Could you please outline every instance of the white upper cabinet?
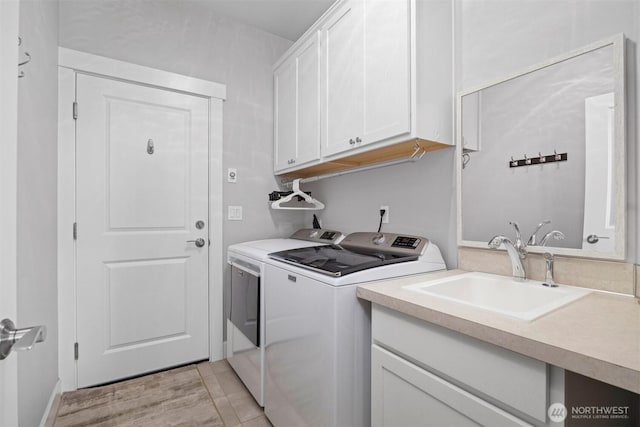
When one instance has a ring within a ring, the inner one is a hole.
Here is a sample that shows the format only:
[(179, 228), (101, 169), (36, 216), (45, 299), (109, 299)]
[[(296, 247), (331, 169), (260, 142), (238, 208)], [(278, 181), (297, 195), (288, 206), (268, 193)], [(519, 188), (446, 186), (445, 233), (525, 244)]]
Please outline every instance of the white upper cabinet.
[(326, 100), (324, 106), (324, 125), (322, 155), (328, 155), (338, 153), (352, 148), (356, 143), (356, 137), (361, 141), (362, 134), (364, 110), (364, 62), (363, 5), (360, 0), (348, 0), (340, 6), (322, 28), (324, 57), (325, 61), (324, 85), (326, 89)]
[[(321, 17), (307, 34), (320, 35), (320, 72), (311, 76), (320, 80), (320, 115), (319, 140), (320, 156), (304, 164), (288, 148), (296, 146), (300, 157), (300, 133), (289, 128), (301, 125), (299, 116), (303, 108), (298, 104), (294, 115), (281, 101), (287, 89), (278, 82), (285, 77), (287, 65), (308, 42), (297, 42), (276, 67), (276, 169), (277, 174), (296, 172), (297, 176), (304, 177), (407, 156), (415, 151), (417, 143), (425, 152), (453, 145), (453, 107), (452, 38), (452, 3), (448, 0), (339, 0)], [(298, 90), (302, 72), (299, 63), (296, 70)]]
[(346, 0), (336, 11), (322, 28), (325, 65), (324, 84), (326, 88), (326, 102), (324, 106), (324, 125), (322, 155), (329, 156), (399, 135), (410, 133), (410, 26), (408, 0)]
[(319, 83), (320, 55), (319, 34), (315, 33), (275, 67), (274, 74), (274, 100), (275, 122), (274, 149), (274, 168), (276, 172), (302, 166), (320, 158), (320, 94)]
[(410, 0), (376, 0), (365, 2), (364, 63), (364, 126), (361, 132), (364, 144), (375, 142), (410, 132), (411, 98), (411, 39)]

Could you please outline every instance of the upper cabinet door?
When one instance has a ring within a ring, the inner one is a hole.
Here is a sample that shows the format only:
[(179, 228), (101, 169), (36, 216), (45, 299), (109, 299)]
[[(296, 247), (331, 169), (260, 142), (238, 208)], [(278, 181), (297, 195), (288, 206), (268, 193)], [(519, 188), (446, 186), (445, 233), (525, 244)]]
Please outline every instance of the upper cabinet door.
[(296, 165), (309, 162), (320, 158), (320, 147), (321, 143), (320, 136), (320, 57), (321, 53), (320, 46), (320, 34), (318, 31), (309, 41), (302, 46), (297, 57), (298, 70), (297, 79), (298, 95), (297, 93), (298, 112), (297, 121), (298, 125), (297, 132), (297, 154)]
[(306, 163), (320, 158), (320, 60), (319, 33), (315, 33), (283, 62), (274, 70), (274, 91), (275, 95), (274, 110), (275, 129), (274, 142), (275, 151), (274, 160), (274, 170), (279, 171), (296, 168)]
[(291, 57), (274, 72), (274, 90), (275, 94), (274, 107), (275, 132), (274, 139), (275, 145), (274, 166), (275, 170), (281, 170), (291, 166), (293, 161), (297, 155), (296, 143), (297, 111), (296, 103), (297, 91), (296, 85), (297, 65), (296, 56)]
[(410, 0), (371, 0), (363, 2), (364, 8), (364, 97), (363, 101), (364, 117), (364, 126), (360, 134), (364, 145), (411, 132), (410, 108), (411, 70), (410, 42), (411, 38)]
[(323, 27), (323, 42), (325, 74), (324, 78), (326, 94), (324, 109), (324, 128), (322, 154), (327, 156), (347, 150), (353, 147), (362, 140), (363, 119), (364, 77), (364, 41), (362, 1), (351, 0), (343, 3), (328, 20)]

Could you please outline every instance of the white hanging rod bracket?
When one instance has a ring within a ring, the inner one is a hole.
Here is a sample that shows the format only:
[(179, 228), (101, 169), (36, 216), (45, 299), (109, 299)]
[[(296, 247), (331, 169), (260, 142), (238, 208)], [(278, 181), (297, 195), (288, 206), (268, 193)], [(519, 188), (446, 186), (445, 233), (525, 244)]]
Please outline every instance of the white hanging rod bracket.
[[(292, 192), (287, 196), (272, 202), (271, 207), (272, 209), (295, 210), (319, 210), (324, 209), (325, 205), (321, 202), (315, 199), (308, 194), (300, 190), (301, 179), (294, 179), (292, 185)], [(282, 206), (291, 201), (295, 196), (307, 202), (310, 206)]]

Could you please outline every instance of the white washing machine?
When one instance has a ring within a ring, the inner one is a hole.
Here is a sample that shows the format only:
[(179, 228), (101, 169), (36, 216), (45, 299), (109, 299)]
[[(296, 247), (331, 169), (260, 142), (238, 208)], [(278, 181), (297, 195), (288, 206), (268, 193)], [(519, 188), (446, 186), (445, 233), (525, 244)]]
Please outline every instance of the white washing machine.
[(227, 319), (227, 337), (226, 358), (258, 403), (264, 407), (264, 344), (265, 340), (264, 321), (264, 267), (270, 253), (290, 249), (338, 243), (345, 237), (338, 231), (318, 229), (300, 229), (289, 238), (259, 240), (229, 245), (226, 258), (231, 266), (231, 282), (230, 286), (231, 302), (230, 314)]
[(384, 279), (446, 269), (439, 248), (423, 237), (381, 233), (353, 233), (345, 238), (339, 246), (328, 245), (279, 251), (272, 254), (264, 269), (266, 318), (265, 385), (265, 413), (275, 427), (304, 426), (370, 426), (370, 353), (371, 349), (370, 304), (355, 297), (357, 284)]

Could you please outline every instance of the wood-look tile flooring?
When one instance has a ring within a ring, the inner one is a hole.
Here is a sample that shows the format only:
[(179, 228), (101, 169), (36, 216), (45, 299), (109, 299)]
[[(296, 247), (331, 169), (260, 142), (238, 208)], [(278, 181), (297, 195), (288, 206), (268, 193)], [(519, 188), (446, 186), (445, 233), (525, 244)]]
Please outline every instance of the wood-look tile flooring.
[(63, 393), (54, 424), (55, 427), (88, 426), (134, 426), (138, 427), (181, 426), (270, 427), (271, 425), (260, 407), (255, 401), (227, 362), (225, 360), (216, 362), (204, 362), (104, 386)]

